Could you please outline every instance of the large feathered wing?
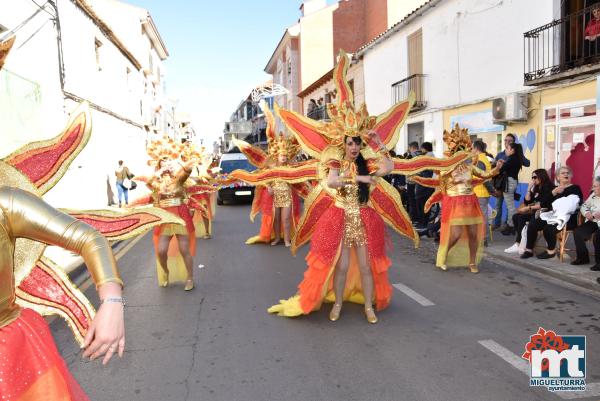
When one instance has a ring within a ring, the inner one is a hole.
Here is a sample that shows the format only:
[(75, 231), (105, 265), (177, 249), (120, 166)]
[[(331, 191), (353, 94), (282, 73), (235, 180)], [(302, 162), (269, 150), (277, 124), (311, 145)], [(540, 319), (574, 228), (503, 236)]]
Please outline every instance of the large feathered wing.
[(308, 195), (304, 201), (304, 210), (292, 239), (291, 250), (292, 254), (295, 255), (298, 249), (310, 240), (315, 229), (317, 223), (322, 216), (334, 203), (334, 199), (321, 184), (317, 184)]
[(416, 232), (408, 215), (402, 204), (400, 195), (394, 187), (382, 179), (378, 179), (376, 187), (371, 191), (370, 198), (371, 203), (376, 211), (381, 215), (385, 222), (397, 232), (413, 240), (415, 246), (419, 246), (419, 236)]
[(242, 140), (237, 139), (233, 138), (234, 145), (238, 147), (241, 152), (247, 157), (249, 162), (253, 165), (260, 169), (267, 167), (269, 158), (267, 154), (263, 150), (256, 146), (250, 144)]

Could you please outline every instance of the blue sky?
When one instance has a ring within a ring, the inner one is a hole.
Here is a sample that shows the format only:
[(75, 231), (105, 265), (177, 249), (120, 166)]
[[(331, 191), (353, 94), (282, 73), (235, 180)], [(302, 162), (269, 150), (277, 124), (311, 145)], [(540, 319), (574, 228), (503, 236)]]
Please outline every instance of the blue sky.
[(242, 99), (255, 86), (270, 78), (263, 70), (286, 28), (296, 22), (300, 16), (299, 8), (303, 0), (219, 0), (215, 1), (153, 0), (122, 0), (149, 10), (167, 47), (170, 55), (165, 63), (168, 96), (180, 99), (180, 107), (191, 114), (197, 133), (207, 138), (209, 143), (222, 134), (223, 125)]

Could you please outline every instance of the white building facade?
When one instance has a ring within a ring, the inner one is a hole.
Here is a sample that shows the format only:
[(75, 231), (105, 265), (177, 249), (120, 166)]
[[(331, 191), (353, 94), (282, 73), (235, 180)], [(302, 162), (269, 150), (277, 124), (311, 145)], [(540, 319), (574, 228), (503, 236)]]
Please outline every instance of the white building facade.
[[(0, 7), (0, 24), (7, 32), (27, 21), (16, 33), (17, 41), (7, 61), (0, 86), (0, 104), (12, 105), (0, 112), (12, 116), (10, 126), (1, 119), (3, 154), (7, 154), (27, 142), (49, 138), (57, 134), (66, 122), (69, 113), (82, 101), (89, 101), (92, 109), (92, 136), (88, 145), (74, 162), (65, 176), (45, 197), (49, 202), (61, 207), (98, 208), (108, 204), (107, 185), (113, 179), (117, 161), (121, 159), (138, 175), (145, 173), (147, 156), (145, 152), (146, 141), (165, 132), (167, 125), (166, 119), (162, 61), (169, 55), (147, 11), (113, 0), (61, 1), (58, 7), (53, 7), (54, 2), (47, 2), (42, 11), (32, 2), (18, 0), (11, 3), (10, 7)], [(31, 120), (21, 116), (24, 110)]]
[[(411, 90), (415, 91), (422, 104), (407, 119), (398, 149), (403, 152), (410, 141), (433, 141), (436, 154), (441, 155), (443, 147), (442, 134), (446, 125), (444, 110), (475, 103), (514, 92), (528, 91), (523, 82), (523, 33), (553, 20), (557, 13), (556, 1), (543, 0), (482, 2), (475, 0), (430, 0), (359, 51), (359, 56), (364, 58), (365, 97), (371, 114), (378, 114), (383, 112)], [(485, 129), (496, 129), (502, 131), (502, 127), (490, 123)]]

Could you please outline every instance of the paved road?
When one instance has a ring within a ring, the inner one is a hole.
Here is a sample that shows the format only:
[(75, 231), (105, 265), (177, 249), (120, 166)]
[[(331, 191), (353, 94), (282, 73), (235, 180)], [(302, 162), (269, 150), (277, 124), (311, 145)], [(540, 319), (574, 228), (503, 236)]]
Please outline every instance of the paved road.
[[(489, 262), (483, 262), (479, 276), (465, 271), (443, 272), (434, 268), (435, 244), (426, 241), (415, 251), (408, 241), (394, 234), (390, 235), (391, 254), (394, 264), (390, 274), (391, 282), (400, 284), (389, 309), (379, 314), (380, 322), (376, 325), (367, 324), (358, 305), (345, 305), (340, 321), (333, 323), (327, 319), (329, 307), (303, 318), (289, 319), (268, 315), (266, 309), (281, 298), (291, 296), (302, 277), (306, 249), (293, 259), (284, 247), (246, 246), (244, 240), (258, 231), (258, 225), (248, 223), (248, 205), (219, 206), (213, 240), (199, 242), (196, 264), (207, 265), (202, 269), (196, 268), (198, 286), (192, 293), (184, 293), (181, 287), (157, 288), (154, 272), (150, 236), (143, 238), (119, 262), (126, 284), (127, 353), (122, 360), (114, 360), (106, 369), (96, 362), (83, 362), (62, 321), (52, 324), (58, 345), (73, 372), (93, 401), (144, 400), (459, 400), (561, 400), (559, 396), (542, 389), (530, 389), (524, 361), (519, 358), (529, 337), (541, 326), (565, 334), (586, 334), (588, 344), (587, 383), (600, 383), (600, 335), (598, 299)], [(399, 290), (413, 294), (412, 298)]]

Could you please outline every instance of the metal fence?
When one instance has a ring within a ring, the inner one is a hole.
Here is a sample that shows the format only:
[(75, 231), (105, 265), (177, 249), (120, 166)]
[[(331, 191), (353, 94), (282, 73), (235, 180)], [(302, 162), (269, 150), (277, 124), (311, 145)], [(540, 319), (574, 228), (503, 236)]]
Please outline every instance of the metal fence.
[[(546, 82), (550, 80), (552, 76), (580, 67), (589, 66), (588, 70), (593, 70), (600, 60), (600, 8), (597, 12), (594, 7), (590, 7), (524, 33), (524, 80), (526, 84), (543, 78)], [(595, 13), (598, 18), (593, 17)]]
[(308, 117), (315, 120), (328, 120), (329, 118), (327, 110), (327, 105), (322, 105), (316, 107), (307, 114), (307, 118)]
[(416, 96), (416, 100), (412, 110), (418, 110), (426, 107), (427, 103), (425, 99), (425, 74), (414, 74), (406, 78), (391, 85), (392, 93), (392, 104), (395, 104), (408, 98), (410, 91), (414, 92)]

